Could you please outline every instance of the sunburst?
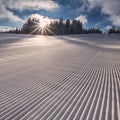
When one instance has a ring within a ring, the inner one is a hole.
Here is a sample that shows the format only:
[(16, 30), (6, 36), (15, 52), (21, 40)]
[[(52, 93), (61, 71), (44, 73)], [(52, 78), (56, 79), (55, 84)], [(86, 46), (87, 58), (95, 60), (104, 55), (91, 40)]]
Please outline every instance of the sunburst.
[(54, 34), (49, 28), (50, 23), (51, 21), (44, 17), (43, 18), (36, 22), (37, 21), (31, 21), (35, 24), (32, 26), (30, 26), (34, 29), (33, 30), (30, 34), (33, 34), (35, 32), (38, 34), (45, 35), (43, 34), (47, 34), (48, 31), (50, 34)]

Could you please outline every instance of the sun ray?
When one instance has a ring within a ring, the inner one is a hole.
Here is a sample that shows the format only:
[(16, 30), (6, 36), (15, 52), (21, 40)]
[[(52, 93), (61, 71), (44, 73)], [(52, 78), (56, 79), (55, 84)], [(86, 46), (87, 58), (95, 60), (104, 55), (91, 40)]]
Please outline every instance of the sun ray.
[(51, 25), (50, 27), (51, 20), (50, 20), (45, 17), (40, 18), (36, 19), (38, 20), (34, 19), (31, 18), (31, 23), (29, 36), (30, 34), (34, 34), (45, 35), (50, 34), (54, 35), (53, 31), (50, 29)]
[(44, 28), (53, 35), (55, 35), (48, 27)]

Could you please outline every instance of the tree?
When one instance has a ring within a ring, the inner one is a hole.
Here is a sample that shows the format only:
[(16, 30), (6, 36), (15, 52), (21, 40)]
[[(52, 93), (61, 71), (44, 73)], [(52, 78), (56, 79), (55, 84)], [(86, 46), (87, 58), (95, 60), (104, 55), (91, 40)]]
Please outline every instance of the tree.
[(78, 21), (77, 22), (77, 34), (81, 34), (82, 32), (82, 22)]
[(64, 34), (64, 29), (63, 18), (61, 17), (59, 21), (59, 25), (58, 32), (59, 30), (58, 34), (61, 34), (59, 35)]
[(65, 24), (66, 30), (66, 34), (70, 34), (70, 28), (71, 24), (70, 26), (70, 20), (68, 18), (66, 21), (66, 26)]
[(115, 26), (111, 26), (113, 27), (109, 29), (108, 32), (109, 33), (120, 33), (120, 31), (118, 27), (116, 30)]
[[(72, 22), (70, 22), (70, 19), (67, 19), (64, 23), (62, 16), (59, 20), (51, 21), (51, 22), (44, 30), (46, 31), (42, 31), (39, 29), (41, 29), (39, 25), (41, 21), (39, 19), (35, 18), (27, 18), (29, 19), (25, 22), (27, 23), (24, 23), (21, 29), (22, 30), (17, 29), (12, 31), (14, 33), (32, 34), (37, 34), (52, 35), (57, 35), (70, 34), (74, 34), (89, 33), (101, 33), (103, 32), (98, 29), (93, 28), (89, 29), (83, 29), (82, 22), (77, 20), (72, 20)], [(111, 32), (115, 31), (113, 29), (111, 30), (109, 31)], [(116, 32), (116, 33), (120, 32), (118, 30), (114, 32)]]

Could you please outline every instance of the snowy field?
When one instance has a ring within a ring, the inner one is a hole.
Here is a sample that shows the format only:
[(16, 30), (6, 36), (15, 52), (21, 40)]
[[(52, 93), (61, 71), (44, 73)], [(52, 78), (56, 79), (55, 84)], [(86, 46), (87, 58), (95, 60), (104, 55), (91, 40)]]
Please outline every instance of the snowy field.
[(58, 36), (36, 36), (28, 35), (0, 34), (0, 120), (42, 120), (108, 120), (120, 120), (120, 35), (110, 35), (109, 37), (106, 35), (80, 35)]

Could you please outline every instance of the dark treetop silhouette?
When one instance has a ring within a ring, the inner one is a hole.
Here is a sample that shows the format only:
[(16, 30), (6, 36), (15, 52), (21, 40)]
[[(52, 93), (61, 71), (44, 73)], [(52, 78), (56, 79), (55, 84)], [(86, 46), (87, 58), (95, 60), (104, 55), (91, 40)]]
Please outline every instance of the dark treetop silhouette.
[(58, 19), (60, 20), (51, 21), (51, 23), (46, 25), (47, 26), (42, 26), (41, 21), (39, 19), (33, 18), (28, 18), (27, 22), (24, 24), (23, 25), (21, 29), (16, 28), (15, 30), (11, 30), (8, 32), (15, 33), (30, 34), (46, 35), (57, 35), (72, 34), (76, 34), (91, 33), (102, 33), (102, 31), (98, 29), (93, 28), (89, 29), (84, 29), (81, 21), (75, 20), (70, 21), (69, 19), (68, 19), (64, 21), (63, 18)]

